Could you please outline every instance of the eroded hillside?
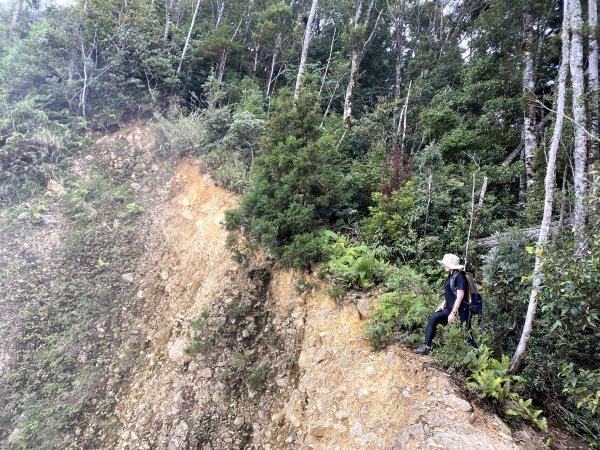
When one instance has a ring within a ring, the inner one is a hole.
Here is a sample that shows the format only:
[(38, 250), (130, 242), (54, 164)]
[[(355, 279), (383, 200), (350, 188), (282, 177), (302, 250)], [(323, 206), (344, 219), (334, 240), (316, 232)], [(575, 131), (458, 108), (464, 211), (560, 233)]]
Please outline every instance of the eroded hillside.
[[(116, 169), (131, 164), (131, 172), (125, 174), (134, 202), (112, 206), (143, 205), (134, 215), (136, 219), (117, 242), (109, 239), (131, 216), (99, 218), (88, 198), (79, 208), (100, 224), (90, 261), (82, 261), (77, 249), (70, 249), (74, 222), (68, 199), (77, 185), (73, 180), (49, 205), (53, 225), (30, 223), (30, 239), (25, 241), (23, 232), (10, 234), (2, 253), (11, 289), (25, 282), (24, 272), (37, 277), (31, 283), (37, 293), (50, 285), (49, 296), (57, 295), (64, 265), (90, 267), (86, 282), (99, 284), (90, 300), (106, 304), (105, 309), (82, 311), (79, 303), (53, 305), (52, 311), (62, 314), (81, 312), (80, 335), (67, 343), (77, 348), (55, 349), (54, 359), (37, 363), (38, 369), (55, 373), (66, 360), (74, 373), (95, 375), (83, 385), (90, 393), (72, 398), (85, 403), (65, 426), (48, 447), (84, 448), (151, 449), (232, 448), (297, 449), (404, 448), (511, 449), (522, 443), (539, 448), (543, 444), (524, 434), (513, 438), (510, 430), (499, 418), (468, 403), (448, 377), (398, 346), (373, 353), (361, 335), (361, 319), (354, 303), (337, 304), (324, 293), (326, 289), (316, 281), (299, 285), (302, 274), (276, 268), (263, 255), (254, 255), (251, 261), (235, 262), (226, 246), (227, 234), (221, 224), (226, 210), (236, 205), (237, 196), (215, 185), (198, 161), (184, 158), (175, 165), (155, 165), (149, 153), (153, 135), (144, 127), (134, 127), (97, 143), (106, 164)], [(19, 353), (21, 323), (31, 324), (31, 319), (15, 313), (13, 322), (5, 324), (1, 356), (4, 393), (14, 388), (9, 379), (28, 357), (25, 345)], [(6, 448), (12, 448), (27, 442), (30, 422), (4, 415)], [(78, 378), (63, 387), (57, 379), (58, 393), (44, 391), (48, 402), (82, 388)], [(81, 159), (72, 168), (82, 180), (93, 178), (89, 160)], [(103, 256), (102, 245), (128, 248), (119, 261), (112, 251)], [(19, 307), (12, 299), (5, 299), (3, 307)], [(25, 405), (19, 414), (34, 414)], [(25, 305), (30, 312), (38, 303)]]

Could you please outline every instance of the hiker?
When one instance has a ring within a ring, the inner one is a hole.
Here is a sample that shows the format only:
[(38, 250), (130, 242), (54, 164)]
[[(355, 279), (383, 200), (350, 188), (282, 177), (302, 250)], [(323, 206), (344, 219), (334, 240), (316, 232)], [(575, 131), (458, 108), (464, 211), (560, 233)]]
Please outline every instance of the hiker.
[[(431, 350), (432, 341), (436, 333), (436, 328), (438, 324), (446, 325), (456, 320), (457, 314), (462, 322), (467, 320), (468, 309), (461, 306), (468, 289), (468, 283), (465, 274), (461, 270), (465, 267), (459, 264), (460, 262), (459, 257), (453, 254), (445, 254), (442, 260), (437, 261), (443, 265), (445, 271), (448, 272), (448, 276), (444, 283), (444, 302), (439, 305), (434, 314), (430, 316), (427, 326), (424, 343), (413, 352), (420, 355), (427, 355)], [(466, 301), (463, 306), (466, 306)]]

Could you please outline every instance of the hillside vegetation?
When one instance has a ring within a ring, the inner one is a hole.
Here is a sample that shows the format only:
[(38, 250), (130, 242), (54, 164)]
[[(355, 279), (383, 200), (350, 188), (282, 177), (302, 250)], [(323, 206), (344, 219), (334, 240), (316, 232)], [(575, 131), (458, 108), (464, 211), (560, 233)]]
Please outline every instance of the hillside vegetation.
[[(145, 344), (126, 330), (138, 304), (133, 277), (159, 204), (173, 194), (167, 181), (178, 158), (195, 157), (218, 185), (241, 196), (223, 216), (229, 250), (240, 267), (253, 268), (258, 254), (265, 265), (302, 270), (296, 289), (309, 292), (316, 288), (313, 276), (328, 280), (330, 297), (343, 305), (371, 298), (362, 334), (375, 351), (396, 344), (411, 347), (420, 342), (427, 317), (440, 301), (443, 275), (437, 262), (446, 252), (460, 255), (480, 284), (487, 305), (483, 336), (476, 335), (480, 349), (468, 347), (463, 329), (450, 326), (436, 342), (432, 360), (491, 408), (517, 425), (526, 422), (545, 432), (560, 425), (594, 447), (600, 437), (600, 332), (600, 228), (598, 224), (598, 67), (596, 2), (533, 0), (516, 3), (505, 0), (354, 0), (231, 1), (221, 0), (78, 0), (68, 4), (17, 0), (0, 5), (0, 256), (2, 303), (0, 366), (0, 443), (23, 448), (56, 448), (89, 431), (87, 443), (114, 440), (114, 407), (101, 394), (128, 384), (128, 375), (107, 376), (106, 367), (128, 374), (136, 359), (123, 356), (123, 367), (108, 364), (118, 347), (138, 356)], [(190, 351), (202, 354), (213, 325), (200, 311), (188, 318)], [(234, 376), (238, 387), (268, 379), (268, 365), (252, 356)], [(533, 239), (521, 230), (540, 226)], [(165, 293), (154, 283), (152, 299)], [(142, 121), (150, 127), (126, 133)], [(492, 247), (477, 244), (494, 235)], [(259, 289), (264, 281), (250, 277)]]

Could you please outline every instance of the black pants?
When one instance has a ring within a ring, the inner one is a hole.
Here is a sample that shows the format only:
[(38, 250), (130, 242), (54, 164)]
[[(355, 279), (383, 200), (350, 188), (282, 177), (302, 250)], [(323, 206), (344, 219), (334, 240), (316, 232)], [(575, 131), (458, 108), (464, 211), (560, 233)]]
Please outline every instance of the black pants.
[[(443, 309), (436, 312), (430, 317), (426, 329), (425, 340), (424, 344), (431, 348), (432, 339), (433, 340), (436, 334), (436, 328), (438, 324), (447, 325), (448, 323), (448, 318), (451, 312), (451, 309)], [(468, 319), (468, 312), (464, 312), (461, 310), (459, 310), (458, 318), (462, 323)]]

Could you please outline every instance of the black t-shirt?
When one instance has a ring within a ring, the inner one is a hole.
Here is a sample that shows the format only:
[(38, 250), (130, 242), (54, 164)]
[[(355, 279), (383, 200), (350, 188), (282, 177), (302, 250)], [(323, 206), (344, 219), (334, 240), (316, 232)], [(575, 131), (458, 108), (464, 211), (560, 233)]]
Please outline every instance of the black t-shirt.
[[(453, 275), (451, 273), (444, 283), (444, 292), (446, 305), (445, 309), (452, 310), (454, 306), (456, 299), (456, 295), (452, 289), (450, 281)], [(467, 301), (466, 297), (467, 295), (467, 281), (464, 273), (460, 272), (456, 276), (455, 272), (455, 279), (454, 286), (456, 291), (463, 290), (465, 294), (461, 303), (462, 306), (466, 300)]]

